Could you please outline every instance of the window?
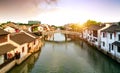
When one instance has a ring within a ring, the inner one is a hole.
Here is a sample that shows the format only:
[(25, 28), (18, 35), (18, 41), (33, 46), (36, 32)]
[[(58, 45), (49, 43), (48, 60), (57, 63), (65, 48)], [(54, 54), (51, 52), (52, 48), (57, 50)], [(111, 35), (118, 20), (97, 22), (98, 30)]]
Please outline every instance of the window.
[(120, 54), (120, 47), (118, 45), (118, 51)]
[(103, 31), (103, 37), (105, 37), (105, 33)]
[(112, 50), (113, 50), (113, 45), (111, 44), (109, 44), (109, 51)]
[(109, 50), (111, 48), (111, 44), (109, 44)]
[(36, 41), (34, 41), (34, 46), (36, 43)]
[(110, 39), (112, 39), (112, 33), (110, 33)]
[(112, 51), (114, 47), (112, 44)]
[(96, 37), (98, 37), (98, 35), (97, 31), (94, 30), (93, 32), (93, 36)]
[(97, 42), (97, 39), (95, 37), (94, 40), (95, 41)]
[(22, 54), (24, 51), (24, 46), (22, 49)]
[(109, 44), (109, 53), (111, 50), (111, 44)]
[(105, 46), (105, 42), (103, 42), (103, 46)]
[(89, 40), (89, 35), (88, 38)]
[(118, 40), (120, 41), (120, 33), (118, 36)]
[(29, 49), (29, 44), (27, 46)]

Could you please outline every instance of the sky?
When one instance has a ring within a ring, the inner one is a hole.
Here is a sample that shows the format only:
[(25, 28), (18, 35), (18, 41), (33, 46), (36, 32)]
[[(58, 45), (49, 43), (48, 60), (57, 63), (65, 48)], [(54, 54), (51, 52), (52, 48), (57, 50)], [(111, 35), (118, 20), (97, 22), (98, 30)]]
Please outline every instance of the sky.
[(25, 23), (29, 20), (38, 20), (42, 22), (43, 23), (53, 25), (63, 25), (69, 23), (78, 23), (82, 24), (88, 20), (91, 19), (91, 20), (95, 20), (99, 22), (116, 22), (120, 21), (120, 14), (119, 16), (120, 10), (120, 0), (0, 0), (0, 22), (12, 21), (17, 22), (21, 22)]

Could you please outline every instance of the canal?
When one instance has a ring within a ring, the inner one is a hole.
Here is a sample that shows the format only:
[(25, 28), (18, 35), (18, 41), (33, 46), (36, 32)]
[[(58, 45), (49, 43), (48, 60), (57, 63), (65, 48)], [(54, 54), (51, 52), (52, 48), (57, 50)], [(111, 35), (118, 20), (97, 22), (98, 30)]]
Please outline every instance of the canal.
[[(38, 52), (29, 57), (29, 58), (20, 65), (18, 66), (16, 66), (7, 73), (120, 73), (120, 64), (110, 58), (97, 50), (93, 47), (89, 45), (83, 41), (79, 40), (75, 41), (63, 42), (45, 42), (45, 45), (40, 49), (42, 50)], [(62, 37), (64, 38), (63, 35), (56, 35), (58, 36), (54, 35), (55, 37), (59, 37), (55, 40), (59, 41), (57, 40)]]

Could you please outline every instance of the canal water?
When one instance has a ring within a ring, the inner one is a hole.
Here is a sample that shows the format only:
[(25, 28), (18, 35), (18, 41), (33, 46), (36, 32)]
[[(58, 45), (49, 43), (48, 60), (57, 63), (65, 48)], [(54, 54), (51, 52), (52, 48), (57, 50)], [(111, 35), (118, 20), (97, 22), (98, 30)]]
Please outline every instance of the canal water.
[[(53, 41), (54, 40), (54, 41), (58, 41), (58, 42), (65, 41), (65, 37), (64, 37), (64, 34), (56, 33), (50, 38), (50, 41)], [(57, 35), (58, 37), (56, 37)], [(59, 36), (60, 36), (60, 37)], [(59, 37), (59, 38), (58, 38)]]
[[(20, 65), (18, 66), (16, 66), (7, 73), (120, 73), (120, 64), (110, 58), (97, 50), (93, 47), (89, 45), (83, 41), (79, 40), (75, 41), (63, 42), (45, 42), (45, 45), (40, 49), (42, 50), (38, 52), (29, 57), (27, 60)], [(59, 38), (60, 37), (64, 35), (54, 36), (57, 37), (58, 37), (57, 41)]]

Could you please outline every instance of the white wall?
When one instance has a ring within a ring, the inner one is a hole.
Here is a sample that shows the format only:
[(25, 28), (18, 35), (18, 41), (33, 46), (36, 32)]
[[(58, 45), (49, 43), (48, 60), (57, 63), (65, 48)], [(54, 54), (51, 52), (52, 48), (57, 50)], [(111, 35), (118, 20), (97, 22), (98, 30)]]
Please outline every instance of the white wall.
[[(116, 41), (118, 41), (118, 36), (120, 33), (120, 32), (116, 32), (116, 38), (114, 34), (115, 33), (110, 33), (106, 32), (107, 35), (104, 39), (102, 36), (103, 36), (103, 32), (102, 32), (101, 37), (101, 48), (110, 53), (113, 55), (118, 56), (116, 57), (120, 57), (120, 53), (117, 52), (117, 46), (114, 46), (112, 51), (112, 44), (110, 47), (110, 51), (109, 48), (109, 44), (111, 44)], [(102, 42), (105, 42), (105, 47), (103, 46)], [(112, 34), (112, 39), (110, 39), (110, 34)]]
[(83, 31), (83, 38), (86, 39), (87, 39), (87, 35), (88, 35), (87, 29)]
[(114, 53), (114, 55), (118, 58), (120, 58), (120, 53), (118, 52), (117, 51), (117, 46), (114, 46), (115, 55)]
[(1, 55), (0, 58), (0, 65), (4, 63), (4, 55)]
[(8, 32), (12, 33), (16, 32), (14, 28), (8, 27), (7, 26), (4, 30)]
[[(19, 49), (19, 50), (21, 57), (25, 57), (23, 56), (27, 55), (28, 51), (27, 44), (28, 43), (24, 44), (18, 47)], [(22, 52), (22, 48), (24, 47), (24, 52)]]
[(102, 30), (106, 29), (112, 25), (110, 24), (106, 24), (105, 27), (102, 28), (98, 30), (98, 45), (101, 45), (102, 41), (101, 43), (101, 37), (102, 39), (101, 35), (102, 37), (101, 32)]
[[(117, 50), (119, 49), (116, 48), (118, 47), (114, 45), (115, 55), (120, 58), (120, 54)], [(117, 35), (120, 35), (120, 32), (116, 32), (116, 36), (115, 41), (116, 41), (120, 42), (119, 40), (119, 36)]]
[[(17, 49), (15, 49), (15, 53), (16, 51), (20, 52), (21, 57), (25, 56), (27, 53), (28, 52), (27, 43), (26, 43), (22, 45), (20, 45), (11, 40), (8, 41), (13, 44), (13, 45), (17, 47)], [(24, 47), (24, 52), (22, 54), (22, 47)]]
[(115, 41), (119, 41), (120, 43), (119, 39), (119, 36), (117, 35), (120, 35), (120, 32), (116, 32), (116, 36)]
[[(103, 37), (103, 32), (101, 32), (101, 49), (105, 50), (106, 51), (107, 51), (106, 47), (107, 49), (107, 36), (105, 37)], [(105, 46), (103, 46), (103, 42), (105, 42)], [(106, 32), (106, 34), (107, 34), (107, 33)]]
[[(113, 56), (115, 52), (113, 47), (113, 51), (112, 48), (112, 43), (115, 42), (115, 38), (114, 33), (108, 33), (108, 40), (107, 38), (108, 43), (108, 45), (107, 43), (109, 53), (113, 54)], [(112, 39), (110, 39), (110, 34), (112, 34)], [(109, 44), (110, 44), (110, 45), (109, 46)]]

